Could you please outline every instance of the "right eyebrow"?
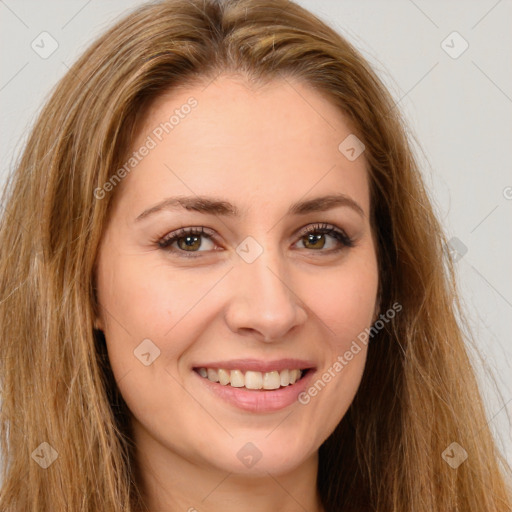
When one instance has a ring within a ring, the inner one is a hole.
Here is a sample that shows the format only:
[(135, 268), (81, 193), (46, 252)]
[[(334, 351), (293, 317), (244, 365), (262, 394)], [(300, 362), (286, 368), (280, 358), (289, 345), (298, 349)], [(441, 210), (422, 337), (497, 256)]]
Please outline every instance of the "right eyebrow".
[[(137, 222), (153, 214), (163, 210), (174, 210), (182, 208), (187, 210), (196, 211), (206, 214), (211, 214), (234, 217), (241, 215), (240, 210), (233, 204), (220, 198), (204, 196), (178, 196), (167, 198), (144, 211), (136, 218)], [(337, 207), (348, 207), (354, 210), (361, 216), (365, 216), (364, 211), (360, 205), (354, 200), (345, 194), (332, 194), (304, 201), (300, 201), (291, 205), (286, 215), (304, 215), (313, 212), (325, 211)]]

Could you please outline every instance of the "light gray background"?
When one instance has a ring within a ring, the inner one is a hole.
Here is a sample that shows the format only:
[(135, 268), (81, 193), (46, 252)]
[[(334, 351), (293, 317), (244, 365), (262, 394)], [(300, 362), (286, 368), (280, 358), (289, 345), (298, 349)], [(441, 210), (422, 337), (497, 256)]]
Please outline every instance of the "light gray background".
[[(511, 336), (512, 316), (511, 262), (512, 258), (512, 175), (511, 171), (512, 111), (512, 4), (510, 0), (451, 1), (433, 0), (328, 0), (323, 1), (299, 0), (300, 4), (312, 11), (350, 40), (374, 66), (396, 99), (421, 147), (417, 147), (425, 178), (440, 217), (450, 237), (457, 237), (468, 250), (457, 264), (459, 280), (467, 313), (483, 357), (496, 377), (501, 398), (480, 369), (479, 375), (486, 398), (489, 422), (503, 451), (512, 464), (512, 447), (509, 415), (512, 410)], [(142, 2), (138, 0), (46, 0), (0, 0), (0, 162), (0, 186), (14, 162), (34, 118), (53, 87), (85, 48), (117, 18)], [(44, 60), (30, 47), (43, 31), (49, 32), (59, 45), (56, 51)], [(449, 35), (456, 30), (470, 46), (457, 58), (452, 58), (442, 47), (454, 54), (463, 48), (464, 41)]]

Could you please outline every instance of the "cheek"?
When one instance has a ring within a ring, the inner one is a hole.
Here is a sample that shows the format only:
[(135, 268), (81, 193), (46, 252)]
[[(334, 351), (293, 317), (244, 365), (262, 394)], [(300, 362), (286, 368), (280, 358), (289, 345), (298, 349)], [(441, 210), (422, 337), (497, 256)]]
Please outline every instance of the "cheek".
[(310, 294), (311, 305), (331, 334), (330, 339), (338, 352), (343, 349), (372, 323), (374, 317), (378, 286), (378, 276), (377, 263), (373, 252), (369, 252), (365, 258), (359, 258), (355, 257), (345, 265), (341, 265), (338, 270), (323, 279), (324, 285), (321, 290), (318, 289), (312, 299)]
[(312, 384), (299, 399), (300, 403), (308, 407), (311, 414), (315, 417), (323, 418), (322, 427), (319, 439), (328, 436), (346, 413), (357, 391), (365, 366), (367, 350), (366, 336), (374, 318), (378, 287), (378, 268), (373, 246), (366, 251), (361, 251), (323, 279), (324, 285), (311, 299), (310, 304), (321, 321), (325, 337), (322, 341), (324, 356), (323, 365)]
[[(104, 266), (98, 269), (98, 297), (105, 320), (105, 334), (112, 368), (117, 377), (122, 377), (129, 369), (141, 370), (141, 364), (133, 355), (143, 341), (149, 339), (155, 346), (154, 350), (159, 356), (158, 367), (165, 368), (175, 366), (180, 357), (208, 325), (214, 312), (214, 302), (205, 299), (209, 292), (225, 271), (204, 273), (199, 270), (193, 273), (178, 269), (172, 269), (164, 263), (148, 263), (148, 254), (133, 255), (119, 254), (109, 259)], [(144, 371), (145, 378), (153, 373)]]
[(180, 387), (167, 371), (171, 371), (180, 356), (204, 327), (199, 312), (198, 302), (211, 286), (210, 280), (190, 282), (177, 272), (161, 264), (148, 264), (148, 254), (132, 255), (111, 253), (112, 257), (98, 268), (98, 299), (102, 307), (109, 361), (120, 391), (130, 410), (139, 418), (148, 415), (155, 415), (155, 405), (160, 399), (155, 394), (155, 390), (167, 389), (179, 408), (185, 405), (181, 401)]
[(98, 273), (98, 285), (101, 292), (98, 296), (100, 303), (108, 310), (105, 314), (109, 327), (114, 328), (114, 318), (134, 336), (147, 335), (162, 337), (183, 317), (188, 313), (193, 314), (193, 307), (208, 289), (210, 280), (192, 279), (176, 270), (171, 270), (162, 263), (148, 264), (148, 255), (132, 256), (120, 255), (115, 264), (106, 265), (103, 272)]
[(297, 399), (304, 408), (304, 413), (317, 421), (316, 443), (321, 444), (334, 430), (349, 408), (358, 389), (365, 367), (367, 347), (363, 337), (371, 326), (374, 317), (378, 286), (378, 270), (373, 250), (348, 260), (328, 276), (319, 280), (323, 287), (316, 287), (317, 292), (311, 297), (309, 304), (319, 318), (323, 336), (321, 343), (323, 355), (322, 365), (311, 384)]

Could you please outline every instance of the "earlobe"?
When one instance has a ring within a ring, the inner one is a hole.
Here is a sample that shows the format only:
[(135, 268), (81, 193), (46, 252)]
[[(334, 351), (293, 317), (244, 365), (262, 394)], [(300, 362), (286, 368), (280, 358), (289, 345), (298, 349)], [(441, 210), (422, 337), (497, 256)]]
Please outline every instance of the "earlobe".
[(103, 327), (99, 319), (97, 318), (95, 318), (93, 326), (94, 330), (99, 330), (103, 331)]
[(377, 321), (379, 314), (379, 303), (377, 303), (375, 308), (372, 320), (372, 325)]
[(380, 290), (379, 292), (376, 299), (374, 312), (372, 322), (373, 325), (376, 322), (379, 317), (379, 312), (381, 308), (381, 295)]

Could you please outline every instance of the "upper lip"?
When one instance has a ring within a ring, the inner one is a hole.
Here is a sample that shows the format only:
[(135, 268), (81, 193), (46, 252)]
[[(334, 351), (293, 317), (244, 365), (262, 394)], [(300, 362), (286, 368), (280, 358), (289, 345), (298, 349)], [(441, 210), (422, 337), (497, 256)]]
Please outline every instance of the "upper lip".
[(205, 368), (210, 368), (230, 370), (253, 371), (265, 372), (276, 371), (281, 371), (287, 369), (314, 369), (315, 367), (314, 363), (310, 360), (297, 359), (293, 358), (284, 358), (286, 359), (273, 360), (273, 361), (253, 359), (240, 359), (220, 361), (211, 362), (207, 362), (193, 366), (194, 369)]

